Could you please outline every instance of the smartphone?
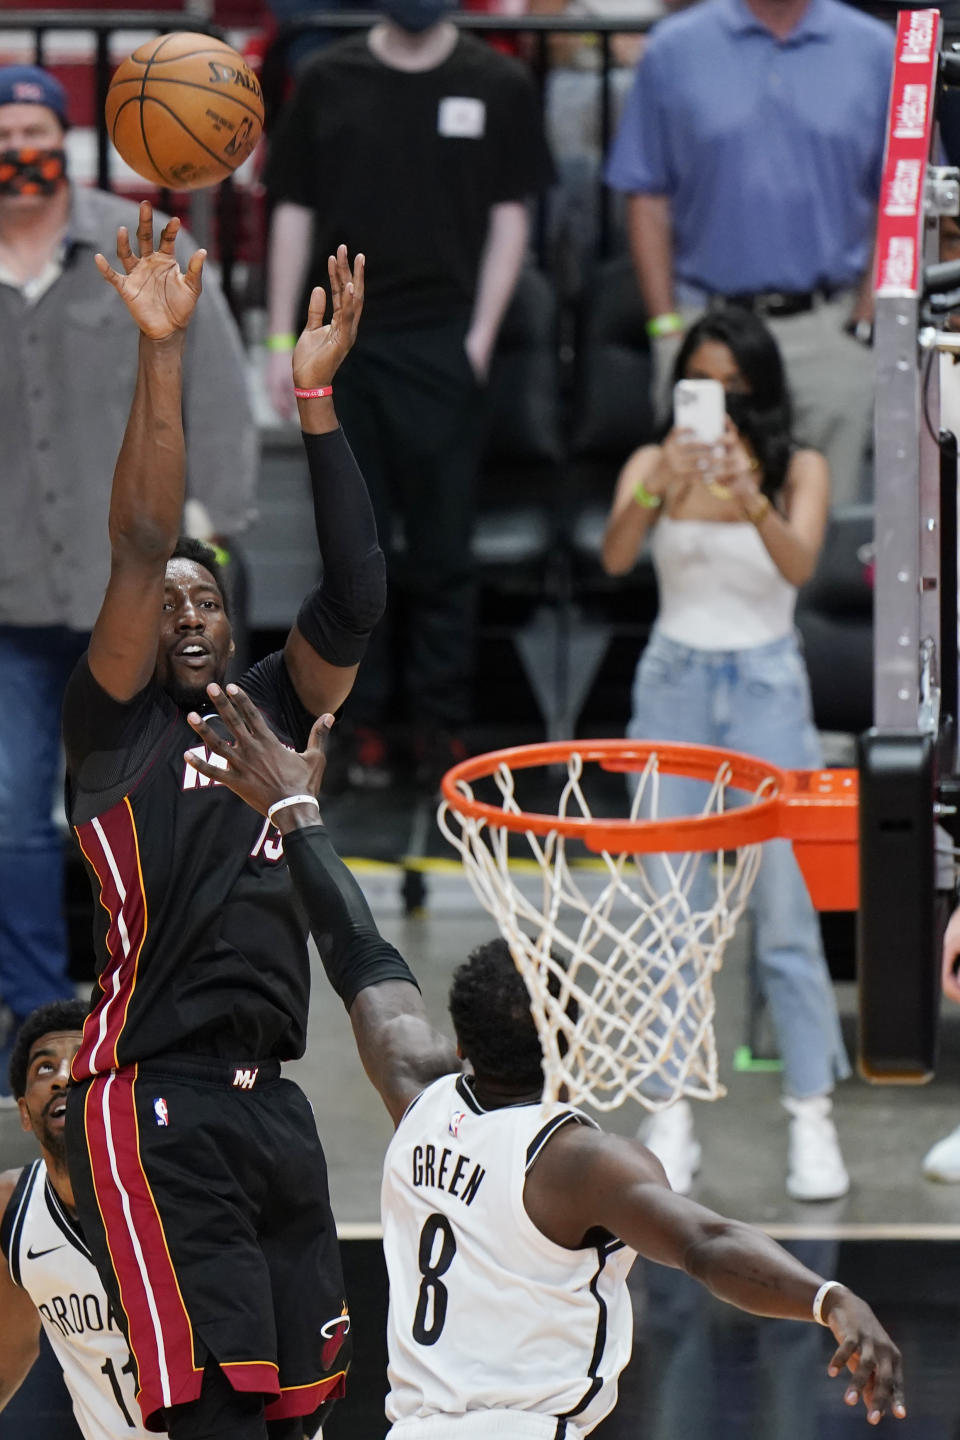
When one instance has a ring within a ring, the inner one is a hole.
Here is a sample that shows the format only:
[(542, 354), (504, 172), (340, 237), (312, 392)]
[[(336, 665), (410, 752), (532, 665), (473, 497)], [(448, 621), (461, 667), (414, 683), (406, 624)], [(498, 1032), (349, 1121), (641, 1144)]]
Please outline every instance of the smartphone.
[(724, 433), (726, 410), (724, 389), (720, 382), (712, 379), (686, 379), (676, 382), (673, 393), (674, 427), (692, 431), (698, 441), (708, 444), (718, 441)]

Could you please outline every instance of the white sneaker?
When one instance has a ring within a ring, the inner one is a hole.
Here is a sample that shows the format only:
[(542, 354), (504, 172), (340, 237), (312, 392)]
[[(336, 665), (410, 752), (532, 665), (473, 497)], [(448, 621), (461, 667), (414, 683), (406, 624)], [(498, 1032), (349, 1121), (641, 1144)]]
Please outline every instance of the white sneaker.
[(849, 1191), (850, 1181), (842, 1156), (836, 1131), (832, 1118), (832, 1104), (829, 1094), (802, 1099), (786, 1096), (782, 1097), (783, 1106), (791, 1116), (789, 1131), (787, 1193), (792, 1199), (800, 1201), (824, 1201), (840, 1198)]
[(922, 1160), (922, 1173), (927, 1179), (944, 1183), (960, 1183), (960, 1126), (945, 1137), (933, 1145)]
[(695, 1136), (692, 1109), (688, 1101), (681, 1099), (664, 1109), (653, 1113), (640, 1127), (638, 1137), (660, 1161), (663, 1166), (672, 1189), (678, 1194), (688, 1194), (701, 1164), (701, 1147)]

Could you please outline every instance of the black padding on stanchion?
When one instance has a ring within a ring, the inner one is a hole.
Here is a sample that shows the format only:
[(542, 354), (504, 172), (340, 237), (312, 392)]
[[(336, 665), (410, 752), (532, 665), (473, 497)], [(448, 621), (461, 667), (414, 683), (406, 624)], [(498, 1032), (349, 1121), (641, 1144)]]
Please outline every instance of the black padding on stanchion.
[(858, 933), (859, 1067), (865, 1078), (886, 1083), (917, 1083), (930, 1078), (934, 1068), (939, 992), (939, 925), (935, 898), (934, 741), (930, 734), (869, 730), (859, 740), (860, 915)]

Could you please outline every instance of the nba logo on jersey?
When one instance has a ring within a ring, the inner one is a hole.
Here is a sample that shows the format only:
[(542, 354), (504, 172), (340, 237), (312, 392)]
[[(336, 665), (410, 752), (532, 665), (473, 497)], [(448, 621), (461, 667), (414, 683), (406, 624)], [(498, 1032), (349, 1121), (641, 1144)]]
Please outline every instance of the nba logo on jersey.
[(466, 1118), (466, 1113), (461, 1110), (455, 1110), (451, 1115), (448, 1127), (449, 1133), (455, 1139), (459, 1138), (461, 1127)]
[(167, 1103), (163, 1097), (156, 1097), (153, 1103), (153, 1106), (157, 1125), (165, 1127), (169, 1125), (169, 1120)]

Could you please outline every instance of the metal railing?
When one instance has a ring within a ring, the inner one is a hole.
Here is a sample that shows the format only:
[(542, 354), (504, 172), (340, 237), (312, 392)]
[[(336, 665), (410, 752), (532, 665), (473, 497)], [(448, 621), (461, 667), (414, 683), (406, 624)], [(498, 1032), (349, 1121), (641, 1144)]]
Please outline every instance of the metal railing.
[[(602, 158), (609, 151), (613, 129), (614, 36), (645, 34), (654, 22), (651, 18), (631, 20), (559, 15), (508, 16), (456, 11), (450, 18), (463, 30), (492, 37), (511, 37), (521, 43), (538, 85), (542, 104), (545, 109), (551, 69), (550, 41), (560, 35), (588, 36), (597, 49), (597, 130), (599, 157), (595, 186), (596, 248), (601, 259), (611, 253), (613, 234), (613, 197), (602, 181)], [(103, 115), (111, 74), (110, 38), (117, 31), (162, 32), (180, 26), (223, 38), (225, 29), (202, 18), (193, 11), (72, 10), (0, 10), (0, 32), (23, 31), (33, 36), (34, 60), (43, 65), (50, 33), (86, 31), (95, 39), (92, 78), (96, 118), (96, 174), (99, 187), (111, 190), (111, 151)], [(272, 37), (264, 59), (261, 77), (267, 116), (267, 130), (284, 103), (291, 78), (288, 57), (291, 47), (305, 36), (319, 32), (350, 32), (368, 27), (382, 17), (378, 11), (319, 11), (301, 13), (280, 24)], [(236, 309), (233, 281), (237, 247), (236, 207), (240, 200), (227, 179), (217, 189), (216, 204), (220, 262), (226, 295)], [(546, 197), (540, 198), (534, 242), (541, 265), (546, 259), (548, 219)], [(859, 7), (890, 19), (890, 8), (879, 3)], [(161, 192), (161, 206), (170, 207), (168, 194)]]
[[(45, 64), (48, 37), (54, 32), (88, 32), (94, 40), (92, 76), (96, 125), (96, 179), (100, 188), (111, 189), (111, 150), (103, 116), (112, 70), (111, 37), (117, 31), (162, 32), (181, 25), (223, 38), (224, 28), (176, 11), (68, 10), (0, 10), (0, 34), (16, 30), (32, 35), (35, 64)], [(457, 11), (451, 18), (460, 28), (483, 35), (518, 37), (530, 52), (527, 56), (544, 104), (550, 67), (550, 39), (561, 34), (589, 36), (598, 50), (598, 133), (600, 154), (606, 153), (612, 137), (613, 111), (611, 80), (613, 69), (613, 39), (616, 35), (646, 33), (652, 20), (618, 21), (557, 16), (499, 16)], [(337, 31), (346, 33), (368, 27), (382, 17), (379, 12), (359, 11), (317, 11), (298, 15), (278, 26), (266, 53), (261, 77), (268, 125), (282, 107), (290, 79), (287, 57), (291, 46), (310, 33)], [(235, 207), (238, 202), (228, 179), (218, 187), (217, 206), (219, 254), (225, 292), (232, 304), (236, 245)], [(611, 245), (611, 199), (598, 173), (595, 199), (599, 252), (607, 255)], [(535, 246), (542, 264), (546, 251), (547, 211), (544, 199), (538, 207)], [(169, 209), (169, 195), (161, 192), (161, 205)]]

